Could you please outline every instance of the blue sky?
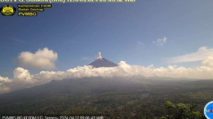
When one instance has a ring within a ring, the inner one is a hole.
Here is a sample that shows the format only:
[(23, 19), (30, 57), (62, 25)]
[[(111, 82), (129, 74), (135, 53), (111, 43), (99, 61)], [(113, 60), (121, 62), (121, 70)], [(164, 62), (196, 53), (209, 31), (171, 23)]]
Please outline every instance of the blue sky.
[[(17, 15), (10, 17), (5, 17), (0, 14), (0, 75), (3, 76), (11, 77), (14, 69), (18, 66), (16, 60), (19, 54), (24, 51), (28, 51), (34, 53), (39, 49), (47, 48), (58, 53), (58, 58), (55, 71), (63, 71), (78, 66), (86, 65), (93, 61), (97, 55), (97, 52), (101, 52), (102, 56), (116, 63), (123, 60), (130, 64), (147, 66), (152, 64), (156, 67), (164, 67), (168, 65), (165, 58), (170, 58), (184, 55), (196, 52), (200, 47), (205, 46), (209, 48), (213, 48), (213, 1), (207, 0), (179, 0), (175, 1), (167, 0), (137, 0), (137, 3), (85, 3), (53, 4), (53, 8), (46, 8), (44, 12), (38, 13), (38, 17), (18, 17)], [(177, 65), (188, 67), (193, 67), (201, 65), (201, 62), (189, 62), (187, 63), (177, 63)], [(165, 38), (166, 36), (166, 41), (162, 46), (152, 42)], [(31, 73), (37, 73), (42, 70), (29, 68)], [(2, 2), (0, 5), (3, 6)]]

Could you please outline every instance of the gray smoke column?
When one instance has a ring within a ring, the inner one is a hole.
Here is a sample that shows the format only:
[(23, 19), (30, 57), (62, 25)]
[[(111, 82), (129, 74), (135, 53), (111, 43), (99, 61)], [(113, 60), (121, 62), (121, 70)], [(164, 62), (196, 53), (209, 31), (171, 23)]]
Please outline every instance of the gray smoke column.
[(98, 58), (96, 59), (102, 59), (101, 52), (98, 52)]

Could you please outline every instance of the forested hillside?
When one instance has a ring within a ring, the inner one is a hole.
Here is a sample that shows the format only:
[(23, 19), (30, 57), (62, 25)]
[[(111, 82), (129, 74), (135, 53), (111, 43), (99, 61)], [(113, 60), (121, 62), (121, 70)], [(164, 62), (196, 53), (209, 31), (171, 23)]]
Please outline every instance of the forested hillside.
[[(169, 110), (168, 107), (168, 102), (165, 104), (166, 101), (170, 101), (177, 106), (182, 106), (187, 109), (193, 104), (198, 106), (193, 106), (193, 111), (197, 112), (195, 115), (199, 116), (199, 118), (204, 118), (202, 113), (204, 108), (205, 104), (213, 99), (213, 81), (204, 80), (196, 81), (170, 80), (141, 79), (122, 79), (116, 78), (112, 79), (96, 78), (86, 78), (82, 79), (72, 80), (53, 81), (47, 84), (37, 86), (30, 88), (17, 91), (5, 94), (0, 95), (0, 114), (15, 115), (31, 114), (32, 115), (51, 115), (49, 114), (66, 115), (76, 114), (83, 115), (96, 114), (107, 115), (108, 118), (150, 119), (165, 118)], [(174, 106), (173, 113), (179, 113), (178, 111), (174, 111), (176, 107)], [(176, 118), (171, 116), (170, 118)]]

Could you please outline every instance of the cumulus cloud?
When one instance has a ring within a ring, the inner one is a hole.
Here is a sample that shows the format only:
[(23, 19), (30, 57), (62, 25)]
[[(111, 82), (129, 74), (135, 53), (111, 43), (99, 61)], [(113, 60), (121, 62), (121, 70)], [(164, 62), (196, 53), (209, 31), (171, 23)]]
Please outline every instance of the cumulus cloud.
[[(165, 77), (170, 78), (173, 80), (177, 80), (180, 78), (184, 78), (192, 80), (196, 79), (206, 79), (213, 80), (213, 58), (212, 56), (213, 50), (206, 47), (201, 47), (197, 52), (178, 57), (171, 59), (176, 62), (197, 61), (202, 60), (203, 65), (194, 68), (178, 67), (175, 65), (170, 65), (166, 67), (161, 67), (157, 68), (152, 65), (145, 67), (146, 66), (131, 65), (127, 64), (124, 60), (119, 62), (117, 67), (110, 67), (94, 68), (91, 66), (79, 66), (72, 69), (68, 69), (67, 71), (41, 71), (40, 73), (32, 75), (28, 70), (21, 67), (16, 68), (13, 72), (14, 75), (12, 80), (6, 77), (0, 77), (0, 94), (3, 93), (13, 91), (19, 89), (31, 87), (33, 86), (47, 83), (53, 80), (76, 79), (80, 80), (81, 78), (92, 77), (114, 78), (115, 77), (126, 78), (130, 78), (128, 79), (133, 81), (134, 77), (148, 78), (163, 78)], [(30, 57), (36, 57), (40, 56), (42, 58), (47, 57), (57, 57), (57, 54), (51, 51), (46, 48), (38, 51), (34, 54), (27, 52), (27, 54), (36, 55)], [(99, 58), (101, 57), (101, 53), (99, 53)], [(21, 57), (26, 56), (24, 55), (20, 55)], [(52, 56), (48, 55), (52, 53)], [(53, 59), (55, 58), (48, 58)]]
[(13, 82), (7, 77), (1, 77), (0, 75), (0, 94), (6, 92), (10, 91), (10, 88), (7, 86), (4, 85), (7, 83)]
[(30, 79), (32, 79), (30, 74), (29, 71), (20, 67), (19, 67), (15, 69), (13, 73), (14, 73), (14, 81), (27, 82), (32, 82), (32, 80)]
[(8, 77), (1, 77), (0, 75), (0, 83), (8, 82), (12, 82), (11, 81)]
[(166, 43), (167, 39), (166, 37), (165, 37), (161, 39), (157, 39), (157, 41), (153, 41), (154, 44), (159, 45), (157, 46), (164, 45)]
[(18, 57), (18, 62), (20, 66), (33, 68), (36, 69), (40, 69), (47, 70), (54, 69), (55, 67), (55, 60), (56, 62), (58, 58), (58, 54), (47, 48), (42, 49), (44, 50), (39, 49), (38, 51), (34, 53), (28, 52), (21, 52), (19, 56)]
[(64, 71), (56, 71), (58, 72), (50, 71), (41, 71), (40, 73), (33, 75), (31, 75), (29, 71), (20, 67), (16, 68), (14, 71), (14, 77), (15, 78), (11, 79), (0, 77), (0, 93), (17, 90), (18, 89), (25, 88), (33, 86), (50, 82), (51, 80), (76, 79), (80, 80), (82, 78), (89, 77), (93, 77), (114, 78), (112, 77), (129, 78), (129, 80), (132, 80), (134, 76), (135, 77), (147, 78), (150, 77), (166, 77), (173, 78), (173, 80), (176, 78), (185, 78), (193, 80), (194, 79), (213, 79), (213, 75), (212, 58), (209, 58), (203, 61), (204, 65), (199, 67), (191, 68), (180, 67), (169, 65), (171, 66), (165, 67), (155, 68), (153, 65), (147, 66), (130, 65), (123, 61), (122, 60), (119, 64), (118, 62), (118, 67), (110, 67), (94, 68), (91, 66), (86, 66), (78, 67)]
[[(200, 61), (207, 60), (205, 59), (210, 60), (212, 59), (210, 58), (211, 59), (206, 59), (209, 58), (207, 57), (213, 57), (213, 48), (209, 48), (205, 46), (204, 47), (200, 47), (197, 52), (192, 53), (188, 54), (175, 57), (171, 58), (169, 58), (167, 59), (168, 63), (178, 63), (191, 62)], [(206, 62), (205, 64), (209, 62), (210, 61), (206, 61)]]
[(203, 61), (203, 64), (204, 66), (213, 67), (213, 57), (209, 57)]

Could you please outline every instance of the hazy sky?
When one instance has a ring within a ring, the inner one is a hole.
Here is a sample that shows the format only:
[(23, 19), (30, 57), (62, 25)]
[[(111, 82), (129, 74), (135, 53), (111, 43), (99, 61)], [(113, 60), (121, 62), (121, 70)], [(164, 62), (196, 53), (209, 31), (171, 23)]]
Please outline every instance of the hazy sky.
[[(18, 64), (18, 56), (23, 57), (31, 54), (24, 54), (20, 55), (21, 52), (27, 51), (33, 53), (46, 47), (54, 52), (50, 57), (51, 63), (55, 63), (55, 69), (51, 68), (47, 70), (62, 71), (79, 66), (87, 65), (97, 57), (97, 53), (101, 52), (103, 57), (117, 63), (122, 60), (130, 64), (147, 66), (152, 64), (156, 67), (164, 67), (174, 63), (179, 66), (190, 67), (200, 66), (206, 55), (211, 55), (213, 46), (213, 0), (137, 0), (137, 3), (87, 3), (53, 4), (53, 8), (46, 8), (44, 12), (38, 13), (38, 17), (18, 17), (17, 15), (9, 17), (4, 17), (0, 14), (0, 76), (9, 77), (13, 76), (13, 70), (20, 65), (20, 61)], [(27, 64), (21, 67), (27, 68), (32, 74), (37, 73), (44, 69), (33, 66), (29, 66), (29, 61)], [(197, 57), (194, 62), (190, 57)], [(38, 57), (31, 57), (39, 60), (39, 54)], [(1, 3), (0, 6), (5, 5)]]

